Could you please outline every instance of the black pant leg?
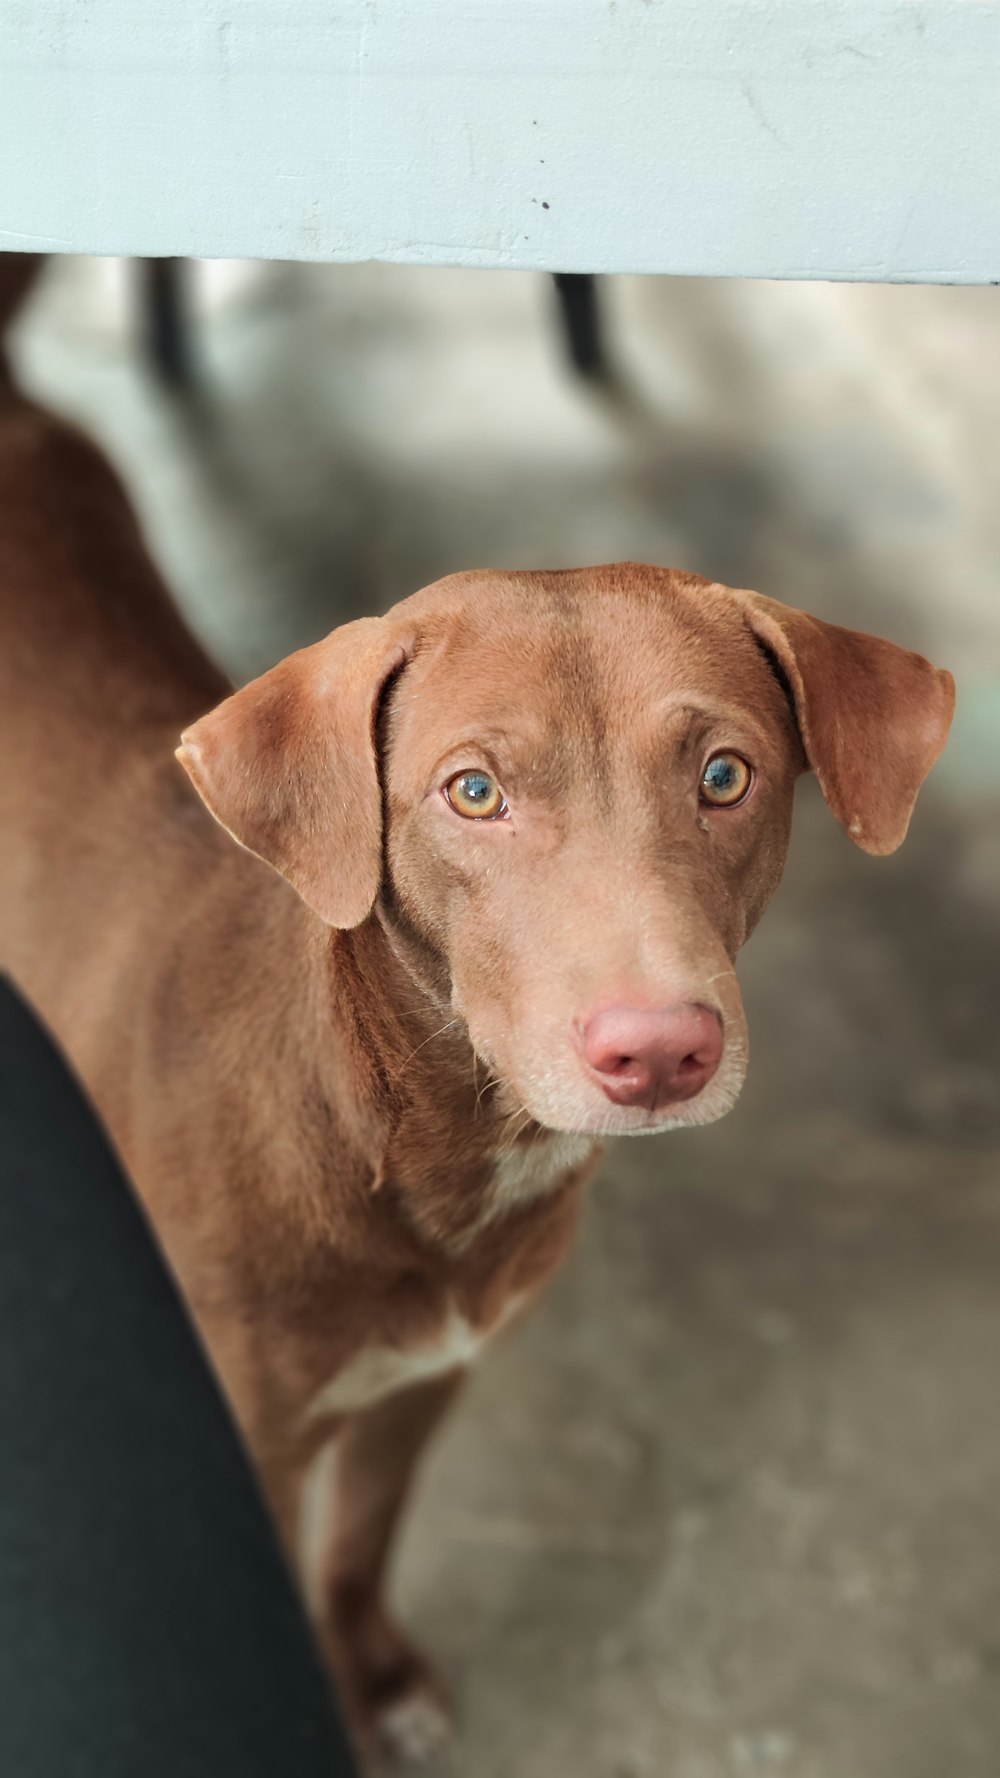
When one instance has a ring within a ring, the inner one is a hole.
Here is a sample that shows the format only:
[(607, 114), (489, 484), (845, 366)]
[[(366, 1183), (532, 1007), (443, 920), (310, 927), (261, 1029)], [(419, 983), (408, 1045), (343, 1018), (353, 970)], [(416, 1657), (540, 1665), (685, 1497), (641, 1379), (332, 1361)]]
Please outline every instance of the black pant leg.
[(85, 1099), (50, 1040), (10, 986), (0, 979), (0, 1773), (5, 1778), (344, 1778), (354, 1769), (302, 1611), (232, 1423), (142, 1214)]

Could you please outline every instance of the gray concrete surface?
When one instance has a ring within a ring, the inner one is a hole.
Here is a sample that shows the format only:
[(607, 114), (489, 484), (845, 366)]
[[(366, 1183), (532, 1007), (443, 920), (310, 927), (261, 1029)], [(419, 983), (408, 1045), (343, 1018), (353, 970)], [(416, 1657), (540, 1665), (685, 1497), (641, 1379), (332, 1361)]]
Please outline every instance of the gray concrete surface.
[(123, 268), (57, 264), (21, 334), (22, 361), (35, 384), (100, 432), (131, 483), (160, 557), (202, 629), (239, 674), (456, 566), (553, 564), (631, 556), (684, 564), (922, 647), (958, 673), (961, 711), (953, 746), (923, 798), (908, 846), (889, 862), (857, 854), (805, 785), (785, 885), (744, 960), (754, 1057), (742, 1104), (720, 1126), (615, 1149), (595, 1190), (579, 1254), (533, 1323), (494, 1353), (436, 1452), (403, 1551), (399, 1588), (410, 1620), (451, 1673), (463, 1726), (449, 1771), (469, 1778), (995, 1778), (1000, 1768), (1000, 671), (1000, 292), (623, 280), (606, 295), (623, 390), (613, 399), (580, 386), (561, 370), (547, 286), (531, 277), (368, 268), (203, 268), (200, 301), (204, 392), (188, 412), (156, 396), (136, 366)]

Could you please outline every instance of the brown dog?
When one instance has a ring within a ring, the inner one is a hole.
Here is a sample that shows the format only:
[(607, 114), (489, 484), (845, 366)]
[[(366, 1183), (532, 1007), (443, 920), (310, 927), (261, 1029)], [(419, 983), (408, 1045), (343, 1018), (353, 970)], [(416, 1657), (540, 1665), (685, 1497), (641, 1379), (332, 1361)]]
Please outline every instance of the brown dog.
[(811, 765), (835, 816), (866, 851), (888, 853), (903, 839), (918, 788), (944, 743), (954, 699), (951, 677), (904, 650), (687, 574), (631, 565), (553, 573), (460, 575), (431, 586), (380, 618), (350, 624), (219, 704), (227, 688), (181, 626), (149, 562), (122, 490), (93, 448), (10, 392), (0, 398), (0, 930), (3, 956), (74, 1057), (151, 1211), (259, 1464), (290, 1548), (296, 1544), (303, 1477), (320, 1448), (336, 1435), (336, 1499), (323, 1559), (321, 1629), (360, 1739), (418, 1749), (437, 1726), (441, 1698), (427, 1667), (386, 1615), (382, 1588), (389, 1547), (414, 1464), (479, 1343), (528, 1301), (565, 1254), (598, 1138), (710, 1121), (731, 1108), (744, 1078), (747, 1039), (732, 962), (782, 875), (796, 776)]

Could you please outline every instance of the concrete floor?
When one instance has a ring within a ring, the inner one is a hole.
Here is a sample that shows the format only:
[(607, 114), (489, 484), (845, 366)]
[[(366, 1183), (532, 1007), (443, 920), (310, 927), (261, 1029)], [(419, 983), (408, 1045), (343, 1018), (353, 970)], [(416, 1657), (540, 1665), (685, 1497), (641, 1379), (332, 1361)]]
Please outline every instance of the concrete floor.
[(742, 968), (755, 1051), (742, 1104), (720, 1126), (614, 1150), (593, 1199), (580, 1253), (535, 1320), (489, 1358), (434, 1457), (402, 1557), (401, 1590), (408, 1616), (454, 1679), (464, 1727), (449, 1771), (464, 1778), (995, 1778), (1000, 1768), (1000, 793), (1000, 292), (621, 280), (606, 294), (621, 392), (601, 397), (562, 372), (546, 284), (526, 276), (368, 268), (204, 268), (200, 307), (205, 392), (187, 413), (152, 393), (136, 366), (121, 268), (57, 264), (20, 336), (24, 365), (35, 384), (101, 434), (131, 483), (158, 553), (196, 620), (237, 675), (458, 565), (542, 565), (630, 556), (683, 564), (920, 647), (958, 673), (961, 718), (900, 855), (875, 862), (854, 851), (806, 784), (785, 884)]

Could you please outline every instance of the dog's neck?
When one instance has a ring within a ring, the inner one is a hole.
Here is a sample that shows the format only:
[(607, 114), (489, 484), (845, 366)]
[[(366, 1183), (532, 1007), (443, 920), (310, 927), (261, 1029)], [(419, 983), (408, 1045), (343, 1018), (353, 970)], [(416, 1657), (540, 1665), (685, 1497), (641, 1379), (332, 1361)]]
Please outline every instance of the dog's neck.
[(328, 1002), (338, 1043), (332, 1047), (328, 1093), (337, 1096), (337, 1049), (341, 1068), (347, 1060), (357, 1099), (348, 1109), (354, 1142), (366, 1157), (372, 1192), (391, 1195), (425, 1237), (457, 1247), (499, 1215), (537, 1201), (588, 1155), (594, 1144), (546, 1132), (498, 1086), (472, 1048), (464, 1021), (427, 989), (401, 959), (400, 951), (376, 913), (357, 929), (330, 934), (325, 950)]
[[(389, 1137), (389, 1148), (399, 1148), (415, 1119), (426, 1130), (428, 1108), (432, 1105), (447, 1123), (448, 1152), (464, 1146), (472, 1132), (476, 1154), (500, 1152), (522, 1125), (527, 1139), (537, 1139), (540, 1126), (499, 1087), (473, 1049), (465, 1023), (442, 995), (434, 993), (404, 961), (405, 951), (375, 913), (355, 930), (331, 933), (325, 955), (331, 1004), (341, 1040), (351, 1044), (352, 1075), (367, 1110), (366, 1127), (374, 1120)], [(385, 1168), (388, 1154), (378, 1156)]]

